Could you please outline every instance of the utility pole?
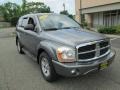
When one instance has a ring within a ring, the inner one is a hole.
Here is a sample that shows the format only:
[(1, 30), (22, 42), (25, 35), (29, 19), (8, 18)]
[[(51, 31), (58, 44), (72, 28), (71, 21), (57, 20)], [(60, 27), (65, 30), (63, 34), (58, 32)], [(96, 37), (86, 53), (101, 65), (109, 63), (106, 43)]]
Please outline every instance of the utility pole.
[(64, 2), (63, 4), (64, 12), (66, 8), (65, 3)]

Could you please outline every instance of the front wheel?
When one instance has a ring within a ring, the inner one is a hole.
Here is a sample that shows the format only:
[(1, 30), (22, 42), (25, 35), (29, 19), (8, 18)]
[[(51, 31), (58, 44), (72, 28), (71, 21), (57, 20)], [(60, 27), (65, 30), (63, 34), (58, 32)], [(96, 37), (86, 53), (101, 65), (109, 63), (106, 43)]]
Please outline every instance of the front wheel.
[(47, 53), (43, 52), (40, 56), (39, 58), (40, 66), (41, 71), (44, 78), (46, 80), (49, 82), (55, 81), (57, 79), (57, 75), (52, 64), (51, 58), (50, 57)]

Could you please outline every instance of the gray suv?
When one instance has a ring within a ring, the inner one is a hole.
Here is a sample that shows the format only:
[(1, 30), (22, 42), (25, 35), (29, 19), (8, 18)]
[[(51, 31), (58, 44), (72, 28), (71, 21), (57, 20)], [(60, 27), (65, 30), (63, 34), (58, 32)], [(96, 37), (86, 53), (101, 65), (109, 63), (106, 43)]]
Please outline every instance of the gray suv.
[(115, 51), (111, 49), (110, 39), (105, 36), (101, 34), (83, 29), (80, 26), (77, 22), (71, 19), (64, 15), (55, 14), (51, 13), (47, 14), (48, 13), (40, 14), (42, 13), (39, 13), (35, 14), (31, 14), (25, 15), (21, 17), (20, 18), (16, 27), (16, 43), (18, 51), (21, 54), (25, 53), (30, 55), (31, 56), (37, 61), (40, 66), (41, 71), (43, 76), (46, 80), (50, 82), (56, 80), (58, 75), (70, 77), (78, 76), (80, 75), (84, 75), (90, 72), (102, 70), (106, 68), (111, 64), (114, 59), (115, 55)]

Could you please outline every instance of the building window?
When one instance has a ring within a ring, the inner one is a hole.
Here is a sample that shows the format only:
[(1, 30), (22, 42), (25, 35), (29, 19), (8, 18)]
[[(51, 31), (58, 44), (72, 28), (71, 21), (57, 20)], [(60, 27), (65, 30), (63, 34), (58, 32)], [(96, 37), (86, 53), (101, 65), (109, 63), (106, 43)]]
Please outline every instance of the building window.
[(120, 10), (115, 10), (117, 11), (112, 11), (104, 12), (103, 17), (103, 25), (108, 27), (112, 26), (116, 26), (116, 25), (120, 24)]
[(118, 21), (119, 26), (120, 24), (120, 9), (118, 12), (118, 19), (117, 17)]

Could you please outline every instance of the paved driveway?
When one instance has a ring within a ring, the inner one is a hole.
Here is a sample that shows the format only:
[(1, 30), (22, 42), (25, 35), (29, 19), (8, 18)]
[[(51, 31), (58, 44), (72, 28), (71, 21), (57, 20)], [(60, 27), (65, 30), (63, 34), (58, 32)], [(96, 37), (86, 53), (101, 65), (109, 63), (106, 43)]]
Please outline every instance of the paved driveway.
[(59, 80), (53, 83), (49, 83), (45, 81), (42, 77), (39, 67), (39, 65), (26, 55), (21, 55), (17, 52), (15, 44), (15, 39), (14, 37), (11, 37), (7, 38), (0, 38), (0, 90), (120, 90), (120, 39), (117, 39), (113, 41), (112, 40), (113, 48), (116, 50), (117, 54), (115, 61), (109, 68), (103, 71), (96, 73), (92, 73), (82, 77), (72, 78), (62, 78), (64, 77), (59, 78)]
[(15, 36), (15, 27), (10, 27), (12, 28), (0, 28), (0, 38), (6, 38)]

